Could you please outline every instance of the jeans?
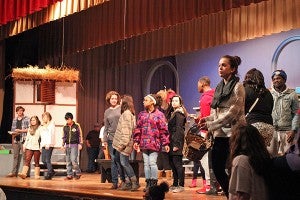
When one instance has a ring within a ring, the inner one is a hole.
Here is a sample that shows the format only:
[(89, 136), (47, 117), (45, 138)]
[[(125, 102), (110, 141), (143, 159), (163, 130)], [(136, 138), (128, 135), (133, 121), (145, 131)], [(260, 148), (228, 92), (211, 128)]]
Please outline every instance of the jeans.
[(87, 148), (88, 158), (88, 165), (87, 170), (90, 172), (92, 172), (96, 171), (97, 167), (97, 163), (95, 161), (96, 158), (97, 160), (99, 152), (99, 147), (89, 147)]
[(44, 146), (42, 149), (42, 161), (47, 168), (48, 172), (49, 173), (53, 173), (54, 170), (53, 169), (51, 162), (51, 158), (53, 150), (53, 147), (49, 147), (49, 149), (46, 149)]
[(143, 152), (144, 168), (145, 174), (145, 178), (148, 179), (153, 179), (157, 180), (159, 178), (157, 177), (158, 171), (157, 162), (158, 152), (155, 152), (147, 150)]
[(112, 141), (110, 140), (108, 140), (108, 147), (109, 153), (111, 157), (111, 169), (112, 183), (114, 184), (118, 184), (118, 172), (120, 175), (120, 179), (123, 181), (125, 181), (125, 176), (124, 171), (121, 165), (120, 158), (120, 153), (113, 148), (112, 145)]
[(228, 194), (229, 184), (229, 177), (225, 171), (226, 167), (226, 163), (229, 155), (229, 138), (227, 137), (215, 137), (214, 144), (212, 150), (212, 165), (213, 171), (217, 180), (222, 188), (224, 192), (228, 199), (229, 192)]
[(134, 176), (135, 176), (134, 170), (133, 169), (129, 162), (129, 156), (128, 156), (121, 154), (120, 155), (120, 160), (121, 164), (125, 171), (126, 175), (130, 178)]
[(73, 146), (71, 147), (66, 147), (66, 159), (67, 175), (70, 176), (74, 176), (72, 168), (73, 169), (75, 170), (75, 175), (79, 175), (81, 174), (81, 170), (80, 170), (77, 158), (78, 158), (78, 146)]

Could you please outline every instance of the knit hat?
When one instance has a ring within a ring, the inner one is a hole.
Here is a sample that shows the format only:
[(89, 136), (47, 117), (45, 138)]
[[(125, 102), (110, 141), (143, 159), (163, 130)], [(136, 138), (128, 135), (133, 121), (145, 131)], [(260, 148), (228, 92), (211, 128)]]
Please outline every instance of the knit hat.
[(284, 70), (275, 70), (272, 74), (271, 78), (274, 79), (272, 78), (276, 75), (281, 76), (286, 82), (287, 78), (287, 75)]

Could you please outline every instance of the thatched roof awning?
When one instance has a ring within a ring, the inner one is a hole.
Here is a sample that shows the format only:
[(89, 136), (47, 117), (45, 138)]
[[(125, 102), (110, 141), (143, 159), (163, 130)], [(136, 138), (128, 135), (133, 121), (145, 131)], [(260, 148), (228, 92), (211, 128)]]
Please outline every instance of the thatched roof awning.
[(76, 70), (65, 67), (57, 68), (51, 68), (50, 66), (46, 66), (46, 67), (42, 69), (37, 66), (29, 66), (25, 68), (14, 68), (11, 76), (16, 80), (51, 80), (63, 82), (78, 82), (79, 80), (79, 70)]

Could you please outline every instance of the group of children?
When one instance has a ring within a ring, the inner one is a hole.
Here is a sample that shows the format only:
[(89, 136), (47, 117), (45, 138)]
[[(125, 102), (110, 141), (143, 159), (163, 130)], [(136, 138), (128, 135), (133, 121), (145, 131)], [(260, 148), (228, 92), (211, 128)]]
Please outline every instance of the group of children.
[[(24, 115), (25, 109), (21, 106), (16, 107), (17, 116), (13, 121), (11, 130), (14, 155), (18, 155), (21, 149), (23, 152), (23, 165), (22, 172), (17, 173), (19, 166), (18, 156), (14, 156), (13, 171), (6, 176), (9, 177), (14, 177), (18, 176), (23, 179), (29, 176), (30, 170), (31, 159), (34, 158), (34, 175), (35, 179), (40, 179), (40, 156), (42, 156), (42, 163), (46, 166), (47, 170), (44, 177), (45, 180), (51, 180), (55, 173), (51, 161), (52, 154), (55, 144), (55, 124), (50, 113), (45, 111), (42, 115), (42, 123), (38, 116), (32, 116), (30, 119)], [(79, 167), (77, 159), (78, 157), (78, 150), (82, 149), (83, 140), (81, 128), (79, 124), (74, 122), (72, 113), (67, 112), (65, 115), (66, 124), (63, 128), (62, 148), (65, 149), (66, 155), (66, 161), (67, 173), (66, 180), (77, 179), (81, 178), (81, 171)]]

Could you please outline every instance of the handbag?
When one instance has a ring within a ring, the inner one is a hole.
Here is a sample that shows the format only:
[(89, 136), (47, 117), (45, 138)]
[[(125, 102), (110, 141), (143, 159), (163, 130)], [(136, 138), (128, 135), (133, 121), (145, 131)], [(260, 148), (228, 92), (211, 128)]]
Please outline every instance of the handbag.
[(206, 138), (202, 137), (200, 127), (197, 125), (199, 124), (193, 124), (191, 128), (188, 131), (185, 138), (186, 143), (186, 147), (184, 153), (185, 157), (189, 159), (190, 160), (201, 160), (204, 155), (212, 148), (213, 144), (213, 138), (211, 133), (208, 133), (208, 137)]

